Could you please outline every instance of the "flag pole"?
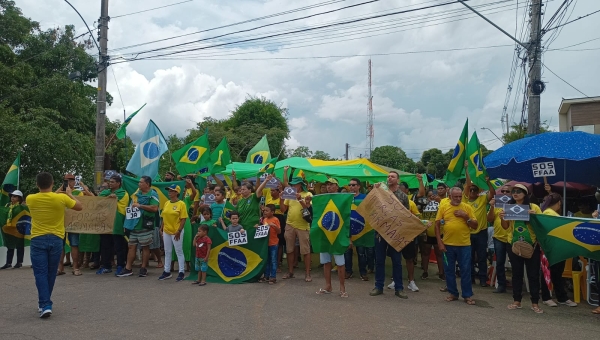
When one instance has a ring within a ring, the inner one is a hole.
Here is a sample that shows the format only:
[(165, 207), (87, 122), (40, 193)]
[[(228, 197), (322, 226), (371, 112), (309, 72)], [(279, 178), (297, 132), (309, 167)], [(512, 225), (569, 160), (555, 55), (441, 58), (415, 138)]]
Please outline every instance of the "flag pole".
[[(126, 163), (128, 157), (128, 153), (126, 139), (127, 141), (127, 136), (126, 127), (125, 129), (124, 146), (125, 159), (124, 159)], [(123, 108), (124, 122), (126, 121), (126, 113), (125, 108)]]

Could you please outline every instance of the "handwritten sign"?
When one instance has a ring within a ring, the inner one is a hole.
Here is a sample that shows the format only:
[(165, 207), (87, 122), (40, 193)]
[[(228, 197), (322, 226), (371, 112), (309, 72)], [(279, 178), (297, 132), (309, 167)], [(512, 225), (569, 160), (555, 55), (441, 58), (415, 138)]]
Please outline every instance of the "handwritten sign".
[(233, 246), (247, 244), (248, 242), (247, 234), (246, 233), (236, 232), (229, 232), (228, 235), (229, 246)]
[(66, 210), (64, 219), (66, 231), (71, 233), (94, 234), (112, 234), (113, 230), (113, 226), (117, 208), (117, 199), (105, 197), (83, 196), (76, 198), (83, 204), (83, 211)]
[(549, 161), (551, 162), (532, 163), (533, 178), (534, 177), (546, 177), (555, 176), (556, 174), (556, 170), (554, 166), (554, 161)]
[(279, 187), (280, 183), (280, 182), (277, 178), (273, 177), (271, 180), (267, 181), (266, 185), (264, 186), (267, 188), (277, 189)]
[(504, 217), (505, 220), (510, 220), (529, 221), (529, 206), (527, 205), (509, 204), (505, 204), (504, 207), (505, 216)]
[(263, 238), (269, 235), (269, 229), (270, 229), (269, 225), (261, 225), (256, 228), (255, 239), (259, 238)]
[(281, 196), (284, 199), (297, 200), (296, 195), (297, 193), (295, 188), (293, 187), (285, 187)]
[(377, 233), (391, 246), (397, 251), (401, 251), (406, 246), (427, 229), (427, 225), (425, 225), (405, 207), (399, 201), (392, 192), (387, 191), (380, 187), (372, 190), (358, 207), (356, 211), (361, 214)]
[(509, 202), (512, 198), (511, 196), (507, 195), (495, 195), (494, 200), (495, 198), (495, 203), (494, 207), (497, 208), (503, 208), (503, 206)]

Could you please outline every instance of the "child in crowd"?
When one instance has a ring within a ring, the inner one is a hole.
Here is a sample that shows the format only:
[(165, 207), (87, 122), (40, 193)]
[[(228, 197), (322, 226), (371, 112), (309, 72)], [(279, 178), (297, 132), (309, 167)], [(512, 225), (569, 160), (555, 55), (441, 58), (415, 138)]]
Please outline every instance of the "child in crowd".
[(267, 204), (263, 210), (263, 217), (261, 220), (261, 225), (267, 225), (271, 228), (269, 230), (268, 253), (267, 264), (265, 270), (264, 277), (259, 280), (259, 282), (268, 282), (272, 284), (276, 283), (277, 261), (279, 239), (278, 235), (281, 231), (280, 223), (278, 218), (273, 215), (276, 209), (275, 204)]
[(206, 274), (208, 266), (208, 262), (212, 241), (207, 235), (208, 234), (209, 226), (205, 224), (201, 224), (199, 228), (193, 242), (196, 251), (195, 268), (198, 273), (197, 281), (194, 281), (193, 284), (197, 284), (200, 286), (206, 285)]
[(237, 231), (244, 233), (245, 231), (242, 226), (238, 224), (239, 222), (239, 214), (237, 211), (233, 211), (230, 215), (230, 220), (231, 224), (228, 226), (226, 226), (222, 218), (220, 216), (219, 220), (223, 228), (227, 233), (234, 232), (239, 232)]
[(215, 202), (213, 202), (210, 206), (210, 208), (212, 212), (212, 216), (219, 217), (221, 217), (226, 204), (225, 201), (225, 196), (223, 192), (219, 190), (215, 190)]
[(207, 207), (205, 207), (201, 210), (201, 214), (203, 218), (203, 220), (202, 224), (205, 224), (209, 226), (210, 227), (216, 227), (217, 225), (217, 220), (213, 219), (213, 215), (214, 216), (211, 209)]

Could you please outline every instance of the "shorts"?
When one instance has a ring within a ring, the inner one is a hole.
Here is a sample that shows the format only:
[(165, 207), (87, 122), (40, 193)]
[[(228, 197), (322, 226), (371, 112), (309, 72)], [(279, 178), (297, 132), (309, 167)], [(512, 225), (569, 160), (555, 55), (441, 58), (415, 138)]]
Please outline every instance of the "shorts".
[(300, 247), (300, 251), (301, 255), (306, 255), (310, 253), (309, 230), (299, 230), (288, 224), (285, 228), (286, 253), (293, 253), (295, 248), (296, 238), (298, 238), (299, 245)]
[(81, 234), (75, 233), (67, 233), (67, 238), (70, 246), (73, 247), (78, 247), (79, 245), (79, 235)]
[(207, 272), (208, 266), (206, 262), (205, 263), (204, 258), (196, 258), (195, 261), (195, 270), (198, 272)]
[(131, 245), (136, 245), (138, 244), (143, 247), (146, 246), (150, 246), (153, 242), (153, 230), (132, 230), (129, 236), (129, 240), (128, 244)]
[(152, 232), (153, 238), (152, 242), (149, 247), (149, 249), (153, 250), (154, 249), (159, 249), (161, 246), (161, 241), (162, 237), (160, 235), (160, 230), (159, 228), (155, 228), (150, 232)]
[[(331, 263), (332, 261), (332, 254), (328, 253), (320, 253), (320, 263), (323, 264)], [(345, 264), (345, 259), (344, 255), (333, 255), (333, 257), (337, 266), (344, 266)]]
[(406, 260), (410, 260), (415, 259), (417, 254), (416, 247), (416, 240), (414, 240), (408, 244), (403, 248), (401, 252), (404, 259)]
[(434, 236), (426, 236), (425, 241), (424, 243), (426, 244), (433, 245), (437, 245), (437, 238)]

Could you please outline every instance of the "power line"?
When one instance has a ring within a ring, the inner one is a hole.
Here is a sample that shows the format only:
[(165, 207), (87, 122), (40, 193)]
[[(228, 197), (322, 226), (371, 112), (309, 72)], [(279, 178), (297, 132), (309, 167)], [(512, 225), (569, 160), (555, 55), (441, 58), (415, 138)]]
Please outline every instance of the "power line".
[(575, 19), (562, 24), (556, 26), (548, 29), (545, 31), (547, 32), (569, 24), (579, 20), (597, 13), (600, 12), (600, 8), (599, 10), (589, 13), (583, 16), (581, 16)]
[(542, 64), (543, 66), (554, 75), (562, 81), (568, 85), (572, 88), (586, 97), (588, 98), (590, 97), (575, 87), (565, 80), (559, 76), (549, 68), (543, 63)]
[(578, 46), (592, 41), (600, 40), (600, 37), (596, 37), (598, 38), (595, 38), (588, 40), (575, 44), (567, 46), (554, 49), (550, 49), (547, 51), (556, 51), (566, 49), (572, 47)]
[(125, 112), (125, 105), (124, 105), (120, 90), (120, 88), (119, 88), (116, 76), (114, 72), (114, 68), (115, 67), (111, 68), (111, 69), (115, 82), (118, 92), (120, 100), (122, 104), (123, 109)]
[(76, 11), (76, 12), (84, 23), (87, 29), (98, 50), (99, 52), (100, 50), (100, 48), (91, 31), (88, 25), (77, 9), (66, 0), (64, 0), (72, 9)]
[(128, 16), (155, 10), (158, 9), (169, 7), (185, 3), (195, 1), (193, 0), (186, 0), (188, 1), (184, 1), (167, 5), (162, 6), (154, 8), (148, 9), (130, 13), (125, 14), (121, 15), (113, 16), (110, 18), (113, 19)]

